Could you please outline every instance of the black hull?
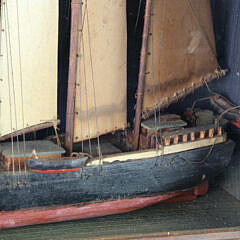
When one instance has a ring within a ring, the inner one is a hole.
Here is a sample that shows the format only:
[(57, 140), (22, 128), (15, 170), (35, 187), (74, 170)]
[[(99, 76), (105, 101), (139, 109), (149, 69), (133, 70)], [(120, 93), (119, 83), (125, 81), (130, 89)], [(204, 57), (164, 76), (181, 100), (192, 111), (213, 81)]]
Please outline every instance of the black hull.
[[(195, 186), (216, 175), (224, 169), (230, 162), (234, 146), (234, 142), (230, 141), (215, 145), (210, 154), (206, 159), (211, 147), (207, 147), (189, 151), (152, 158), (140, 160), (121, 162), (117, 162), (110, 164), (105, 164), (100, 167), (86, 167), (74, 172), (45, 174), (30, 172), (12, 175), (12, 173), (0, 173), (0, 210), (3, 211), (34, 207), (45, 206), (70, 204), (93, 201), (132, 198), (143, 195), (150, 195), (158, 193), (166, 193), (185, 190)], [(197, 163), (204, 159), (205, 161)]]

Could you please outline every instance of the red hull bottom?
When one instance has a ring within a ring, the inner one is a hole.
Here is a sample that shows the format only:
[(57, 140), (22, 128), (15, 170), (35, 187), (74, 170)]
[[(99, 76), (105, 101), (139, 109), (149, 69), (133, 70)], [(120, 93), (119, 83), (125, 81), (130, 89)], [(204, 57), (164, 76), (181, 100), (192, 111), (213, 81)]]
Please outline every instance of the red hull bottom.
[(91, 203), (84, 205), (67, 205), (55, 207), (48, 207), (27, 209), (5, 212), (0, 212), (0, 229), (18, 227), (23, 226), (40, 224), (58, 222), (74, 220), (86, 218), (90, 218), (108, 215), (123, 213), (132, 211), (138, 209), (153, 205), (162, 202), (176, 202), (181, 201), (192, 200), (196, 198), (197, 196), (206, 194), (208, 187), (208, 183), (207, 181), (196, 187), (192, 189), (185, 192), (178, 192), (161, 195), (150, 197), (141, 197), (132, 199), (128, 199), (109, 201), (102, 202), (96, 203)]

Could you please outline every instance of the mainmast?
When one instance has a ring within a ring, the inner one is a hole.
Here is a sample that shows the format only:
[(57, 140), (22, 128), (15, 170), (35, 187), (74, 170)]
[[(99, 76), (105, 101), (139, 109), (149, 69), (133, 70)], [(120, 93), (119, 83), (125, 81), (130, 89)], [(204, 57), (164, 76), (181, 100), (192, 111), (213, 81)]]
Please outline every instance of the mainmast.
[(75, 90), (77, 71), (77, 60), (78, 38), (78, 26), (79, 20), (80, 4), (81, 0), (72, 0), (71, 5), (71, 33), (70, 46), (69, 63), (68, 84), (67, 106), (66, 115), (66, 119), (65, 140), (65, 147), (69, 155), (70, 154), (72, 153), (73, 143), (74, 121), (74, 116), (75, 94)]
[(147, 58), (148, 40), (150, 26), (151, 14), (151, 5), (152, 1), (150, 0), (146, 0), (145, 14), (144, 19), (144, 24), (142, 41), (141, 54), (140, 60), (139, 75), (138, 80), (137, 99), (136, 108), (134, 124), (133, 148), (132, 149), (137, 150), (139, 141), (139, 135), (141, 120), (142, 108), (143, 100), (143, 96), (145, 81), (145, 74)]

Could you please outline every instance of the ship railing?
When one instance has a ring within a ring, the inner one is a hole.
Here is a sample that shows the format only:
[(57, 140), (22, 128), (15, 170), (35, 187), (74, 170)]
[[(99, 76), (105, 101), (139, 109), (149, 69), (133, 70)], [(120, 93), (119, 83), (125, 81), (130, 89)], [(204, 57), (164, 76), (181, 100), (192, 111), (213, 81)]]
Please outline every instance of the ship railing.
[(223, 134), (223, 128), (221, 125), (211, 124), (213, 125), (209, 125), (193, 127), (165, 133), (162, 134), (162, 141), (165, 146), (168, 146), (173, 144), (184, 143), (190, 142), (207, 138), (212, 138), (218, 136), (222, 136)]

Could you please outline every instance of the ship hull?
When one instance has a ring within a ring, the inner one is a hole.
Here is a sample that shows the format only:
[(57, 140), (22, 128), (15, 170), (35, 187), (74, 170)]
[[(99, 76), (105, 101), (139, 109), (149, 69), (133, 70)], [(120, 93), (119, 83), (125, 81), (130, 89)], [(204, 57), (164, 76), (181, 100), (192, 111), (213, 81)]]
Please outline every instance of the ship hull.
[[(217, 144), (213, 147), (208, 147), (172, 154), (146, 159), (137, 159), (133, 161), (117, 162), (100, 166), (85, 167), (75, 172), (46, 174), (30, 172), (24, 173), (0, 173), (0, 211), (10, 211), (28, 208), (58, 206), (73, 204), (89, 203), (95, 201), (100, 202), (132, 199), (142, 197), (152, 197), (155, 193), (162, 196), (188, 190), (202, 183), (221, 172), (227, 166), (230, 161), (234, 146), (233, 142), (230, 140), (224, 143)], [(106, 210), (104, 215), (108, 215)], [(108, 213), (111, 214), (110, 208)]]
[(74, 220), (87, 218), (91, 218), (115, 214), (118, 214), (132, 211), (159, 203), (174, 202), (192, 200), (198, 196), (206, 194), (208, 187), (208, 181), (207, 181), (187, 191), (175, 192), (176, 193), (163, 194), (146, 197), (142, 196), (137, 198), (97, 202), (91, 202), (79, 204), (69, 205), (65, 205), (54, 207), (47, 207), (24, 209), (14, 211), (0, 212), (0, 229), (11, 228), (23, 226), (42, 224)]

